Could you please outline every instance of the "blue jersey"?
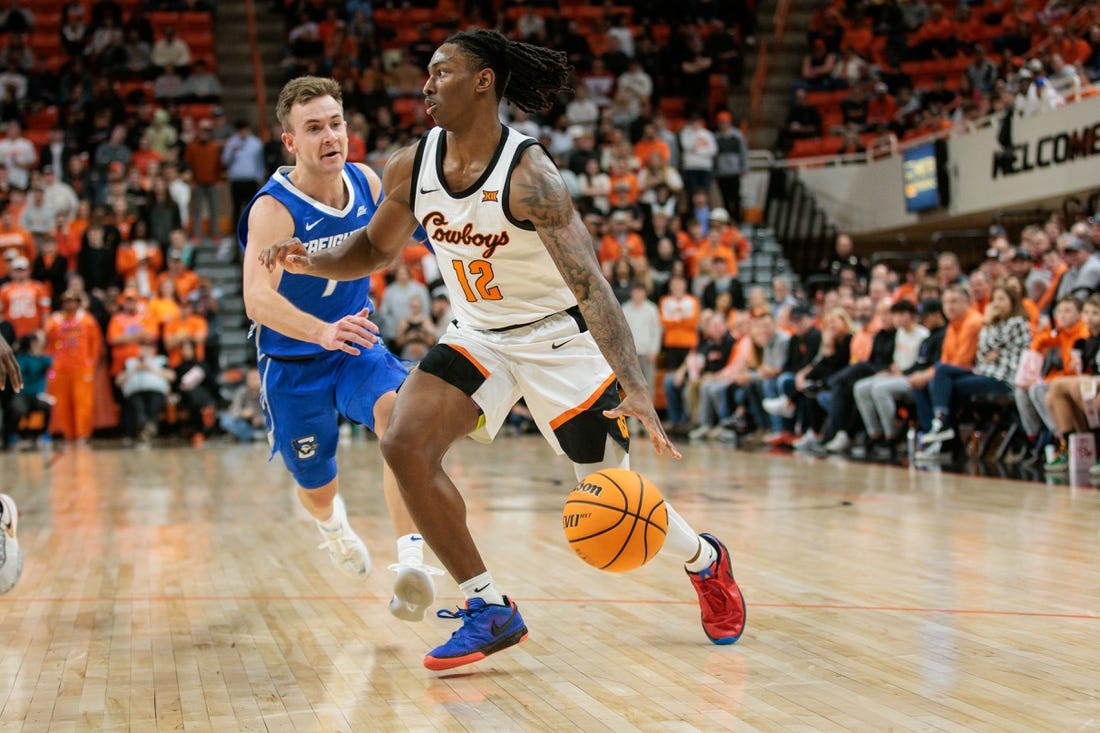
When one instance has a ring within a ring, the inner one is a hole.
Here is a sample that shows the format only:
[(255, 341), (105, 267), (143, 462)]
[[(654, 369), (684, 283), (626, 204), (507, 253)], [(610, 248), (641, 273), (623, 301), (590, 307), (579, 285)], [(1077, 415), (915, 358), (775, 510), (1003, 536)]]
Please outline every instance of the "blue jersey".
[[(247, 244), (249, 212), (257, 199), (268, 194), (288, 208), (294, 222), (293, 236), (297, 237), (310, 253), (336, 246), (353, 232), (366, 226), (383, 198), (380, 189), (377, 201), (373, 196), (365, 173), (355, 164), (345, 163), (342, 175), (349, 195), (347, 205), (340, 211), (317, 201), (296, 188), (289, 178), (292, 167), (282, 167), (272, 175), (244, 210), (238, 225), (238, 235), (242, 248)], [(370, 277), (347, 281), (334, 281), (313, 276), (284, 272), (277, 291), (301, 310), (330, 323), (366, 308), (374, 310), (369, 298)], [(273, 329), (256, 324), (257, 347), (261, 353), (274, 356), (293, 357), (316, 355), (325, 351), (321, 346), (289, 337)]]

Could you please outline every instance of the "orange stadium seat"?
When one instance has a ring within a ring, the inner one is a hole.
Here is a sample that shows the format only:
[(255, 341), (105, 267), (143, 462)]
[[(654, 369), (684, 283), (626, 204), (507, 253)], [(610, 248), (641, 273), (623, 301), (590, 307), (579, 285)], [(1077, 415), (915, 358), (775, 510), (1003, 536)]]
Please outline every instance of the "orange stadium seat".
[(212, 20), (209, 12), (201, 11), (184, 11), (179, 14), (179, 26), (182, 32), (190, 31), (195, 32), (211, 33), (213, 28)]
[(922, 73), (922, 61), (906, 61), (901, 63), (901, 70), (905, 73), (911, 76), (916, 76)]
[(188, 44), (192, 56), (205, 56), (214, 52), (214, 37), (208, 32), (201, 32), (187, 31), (180, 34), (180, 38)]
[(56, 30), (49, 32), (44, 32), (40, 30), (35, 30), (29, 38), (29, 46), (35, 55), (48, 58), (61, 54), (61, 48), (60, 35)]
[(172, 11), (151, 11), (146, 15), (154, 29), (162, 29), (168, 26), (178, 27), (180, 18), (180, 13)]
[(790, 149), (788, 153), (788, 158), (795, 158), (812, 157), (820, 155), (819, 151), (821, 148), (822, 139), (818, 138), (807, 138), (805, 139), (796, 139), (792, 140)]
[(26, 124), (28, 128), (39, 129), (48, 129), (58, 124), (59, 120), (59, 111), (57, 107), (52, 105), (28, 113), (26, 120)]
[(139, 92), (143, 93), (147, 100), (152, 100), (154, 93), (154, 85), (152, 81), (128, 80), (126, 81), (120, 81), (115, 83), (115, 90), (120, 97), (124, 100), (128, 100)]
[(670, 97), (662, 97), (658, 106), (659, 111), (667, 117), (671, 119), (681, 119), (684, 115), (686, 107), (686, 100), (682, 97)]
[(208, 119), (213, 117), (213, 110), (216, 105), (204, 103), (186, 103), (178, 105), (181, 117), (190, 117), (196, 120)]
[(837, 155), (844, 146), (844, 138), (837, 136), (829, 136), (822, 139), (822, 146), (823, 152), (820, 154), (829, 155)]
[(434, 9), (428, 8), (406, 8), (401, 10), (401, 19), (403, 24), (412, 24), (431, 23), (434, 18)]
[(846, 89), (831, 91), (807, 91), (807, 103), (820, 109), (825, 109), (839, 105), (851, 92)]
[(728, 104), (728, 85), (726, 76), (723, 74), (711, 74), (709, 78), (709, 92), (708, 107), (712, 114)]
[(397, 9), (387, 8), (376, 8), (373, 12), (373, 19), (376, 25), (382, 27), (392, 27), (398, 24), (401, 19), (401, 11)]
[(423, 103), (421, 99), (413, 97), (397, 97), (392, 102), (392, 111), (401, 121), (402, 125), (411, 125), (417, 122), (421, 112)]
[(815, 157), (837, 154), (843, 146), (843, 138), (837, 137), (824, 137), (826, 138), (797, 139), (792, 142), (792, 147), (788, 157), (792, 158)]
[(40, 148), (48, 142), (49, 130), (45, 129), (28, 129), (23, 132), (24, 137), (28, 139), (36, 148)]
[[(522, 5), (509, 6), (505, 11), (506, 17), (513, 22), (523, 15), (526, 7)], [(550, 7), (539, 7), (534, 8), (536, 15), (540, 16), (544, 18), (550, 17), (553, 13), (554, 9)]]
[(585, 5), (578, 5), (576, 6), (561, 7), (560, 12), (563, 17), (580, 21), (594, 21), (604, 17), (604, 11), (602, 7), (589, 6)]
[(50, 33), (57, 34), (62, 26), (62, 14), (59, 12), (41, 12), (35, 14), (35, 31), (43, 33)]
[(614, 6), (611, 8), (610, 15), (613, 16), (620, 15), (625, 17), (627, 23), (632, 22), (634, 9), (630, 6)]

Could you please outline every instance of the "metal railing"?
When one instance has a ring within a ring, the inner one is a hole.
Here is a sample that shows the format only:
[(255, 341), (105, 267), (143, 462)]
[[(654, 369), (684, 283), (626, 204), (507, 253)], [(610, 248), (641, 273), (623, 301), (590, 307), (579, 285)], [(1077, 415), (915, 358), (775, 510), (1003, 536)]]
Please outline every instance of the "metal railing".
[(816, 273), (819, 264), (833, 245), (837, 232), (836, 227), (830, 222), (826, 213), (817, 203), (812, 190), (799, 179), (797, 170), (776, 166), (772, 168), (764, 216), (765, 223), (772, 228), (793, 270), (804, 279)]

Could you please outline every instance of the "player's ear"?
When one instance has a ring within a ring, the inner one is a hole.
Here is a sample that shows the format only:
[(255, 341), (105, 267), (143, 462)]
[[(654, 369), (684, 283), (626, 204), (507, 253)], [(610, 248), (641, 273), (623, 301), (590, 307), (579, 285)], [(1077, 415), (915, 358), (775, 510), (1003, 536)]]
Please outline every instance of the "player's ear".
[(286, 149), (291, 153), (295, 153), (294, 136), (290, 133), (285, 131), (281, 134), (280, 138)]
[(479, 72), (475, 78), (475, 88), (477, 92), (482, 93), (491, 92), (495, 84), (495, 72), (490, 68), (486, 67)]

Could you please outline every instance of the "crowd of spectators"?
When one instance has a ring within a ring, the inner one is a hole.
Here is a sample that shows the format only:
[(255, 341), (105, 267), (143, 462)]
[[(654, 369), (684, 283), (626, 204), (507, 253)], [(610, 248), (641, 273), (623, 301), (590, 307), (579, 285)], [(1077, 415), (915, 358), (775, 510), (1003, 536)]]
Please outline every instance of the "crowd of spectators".
[(907, 428), (914, 429), (911, 461), (941, 461), (965, 453), (960, 426), (995, 412), (1014, 414), (1022, 437), (1006, 461), (1043, 464), (1048, 472), (1067, 470), (1069, 434), (1100, 428), (1095, 399), (1082, 390), (1100, 370), (1097, 355), (1100, 337), (1100, 214), (1069, 223), (1054, 215), (1042, 225), (1025, 226), (1015, 241), (999, 226), (991, 227), (986, 258), (965, 273), (955, 252), (943, 252), (933, 259), (914, 256), (901, 271), (881, 262), (869, 268), (847, 235), (838, 236), (834, 256), (821, 263), (821, 271), (834, 275), (836, 284), (808, 293), (793, 293), (778, 279), (771, 295), (750, 291), (745, 308), (703, 306), (680, 279), (659, 306), (663, 316), (674, 308), (692, 323), (666, 322), (663, 383), (669, 430), (693, 440), (713, 440), (894, 461), (907, 449)]
[(1042, 0), (999, 0), (950, 4), (920, 0), (880, 2), (821, 2), (814, 12), (808, 30), (808, 48), (795, 83), (793, 101), (777, 141), (777, 149), (789, 156), (847, 153), (889, 154), (903, 140), (946, 131), (969, 129), (997, 115), (1034, 115), (1096, 91), (1090, 84), (1100, 78), (1100, 6), (1087, 2), (1046, 2)]
[[(4, 446), (14, 446), (27, 437), (53, 435), (83, 443), (97, 430), (123, 434), (129, 442), (148, 442), (164, 424), (199, 444), (215, 427), (220, 385), (218, 291), (192, 269), (198, 250), (221, 246), (225, 227), (213, 189), (226, 180), (232, 185), (234, 206), (245, 193), (241, 179), (250, 175), (253, 188), (266, 176), (262, 147), (244, 123), (231, 128), (219, 107), (221, 89), (209, 58), (195, 55), (173, 26), (152, 21), (199, 12), (210, 29), (209, 3), (183, 0), (120, 4), (112, 0), (58, 3), (59, 10), (13, 0), (0, 13), (3, 38), (0, 114), (0, 323), (28, 377), (21, 393), (2, 392)], [(49, 43), (55, 31), (57, 54), (31, 54), (29, 43)], [(188, 103), (203, 103), (200, 116)]]
[[(429, 125), (417, 100), (428, 56), (445, 34), (469, 25), (498, 28), (513, 38), (554, 45), (568, 53), (577, 70), (575, 91), (542, 115), (502, 106), (502, 120), (539, 139), (556, 160), (598, 248), (599, 259), (633, 331), (641, 362), (672, 430), (696, 440), (719, 439), (831, 452), (894, 456), (907, 418), (924, 434), (919, 452), (933, 459), (947, 440), (958, 439), (959, 395), (1012, 395), (1033, 457), (1046, 439), (1056, 445), (1089, 414), (1068, 407), (1075, 397), (1055, 379), (1095, 368), (1095, 355), (1082, 348), (1100, 317), (1100, 301), (1084, 302), (1100, 284), (1100, 224), (1056, 221), (1024, 230), (1017, 243), (993, 236), (990, 257), (968, 274), (950, 253), (902, 272), (866, 267), (844, 235), (823, 270), (837, 276), (837, 287), (800, 293), (785, 276), (747, 291), (737, 273), (752, 247), (744, 235), (739, 186), (749, 150), (723, 93), (740, 84), (740, 55), (752, 45), (754, 9), (741, 3), (607, 4), (598, 14), (534, 4), (467, 4), (461, 24), (441, 24), (426, 14), (411, 36), (397, 14), (359, 2), (300, 2), (279, 7), (288, 17), (287, 75), (329, 73), (343, 83), (349, 128), (349, 158), (381, 169), (391, 153)], [(165, 416), (183, 405), (178, 429), (200, 441), (214, 426), (218, 395), (217, 293), (189, 268), (197, 251), (219, 240), (262, 178), (284, 160), (276, 128), (267, 144), (257, 139), (246, 122), (230, 125), (218, 106), (220, 86), (206, 82), (191, 96), (156, 94), (157, 80), (185, 65), (184, 79), (207, 76), (210, 62), (163, 61), (180, 40), (166, 28), (150, 29), (141, 7), (115, 16), (111, 0), (99, 0), (84, 19), (84, 5), (72, 2), (63, 12), (64, 64), (51, 76), (34, 60), (14, 71), (0, 154), (0, 239), (4, 313), (28, 372), (52, 376), (29, 380), (23, 395), (5, 395), (5, 442), (14, 442), (20, 421), (50, 408), (52, 433), (84, 441), (94, 428), (118, 425), (133, 441), (149, 440)], [(450, 320), (448, 298), (427, 248), (410, 245), (398, 266), (375, 276), (373, 292), (383, 333), (400, 356), (415, 363)], [(890, 24), (895, 4), (831, 6), (815, 17), (814, 32), (828, 54), (845, 36), (843, 19), (857, 16), (883, 58), (863, 65), (855, 45), (832, 62), (844, 76), (827, 84), (868, 90), (869, 103), (904, 86), (891, 77), (910, 52), (938, 57), (958, 51), (945, 45), (880, 42), (876, 23)], [(260, 427), (247, 383), (221, 427), (246, 440)], [(58, 117), (38, 147), (22, 131), (50, 101)], [(122, 64), (92, 40), (121, 33)], [(8, 63), (23, 31), (8, 23)], [(188, 102), (210, 103), (209, 117), (189, 115)], [(231, 189), (231, 210), (219, 212), (219, 190)], [(793, 112), (807, 105), (808, 86), (798, 90)], [(1065, 351), (1057, 364), (1033, 355)], [(33, 24), (34, 12), (13, 3)], [(1000, 62), (1013, 50), (997, 46)]]
[[(392, 152), (414, 139), (430, 124), (419, 101), (429, 59), (437, 45), (450, 33), (469, 27), (494, 27), (515, 39), (563, 49), (576, 69), (575, 89), (547, 111), (533, 116), (504, 104), (501, 119), (539, 140), (553, 155), (599, 239), (611, 230), (613, 213), (628, 213), (627, 231), (636, 235), (649, 224), (649, 210), (660, 210), (686, 231), (688, 219), (696, 217), (694, 192), (704, 192), (698, 207), (704, 214), (714, 200), (740, 222), (740, 180), (747, 167), (748, 146), (728, 105), (727, 92), (741, 84), (742, 53), (751, 41), (755, 12), (751, 4), (737, 2), (683, 4), (631, 2), (593, 6), (571, 3), (521, 3), (467, 3), (449, 16), (446, 7), (389, 9), (356, 2), (299, 2), (284, 5), (288, 32), (284, 71), (288, 78), (308, 73), (331, 75), (341, 83), (349, 124), (349, 159), (381, 169)], [(603, 253), (613, 260), (620, 247), (608, 246)]]

